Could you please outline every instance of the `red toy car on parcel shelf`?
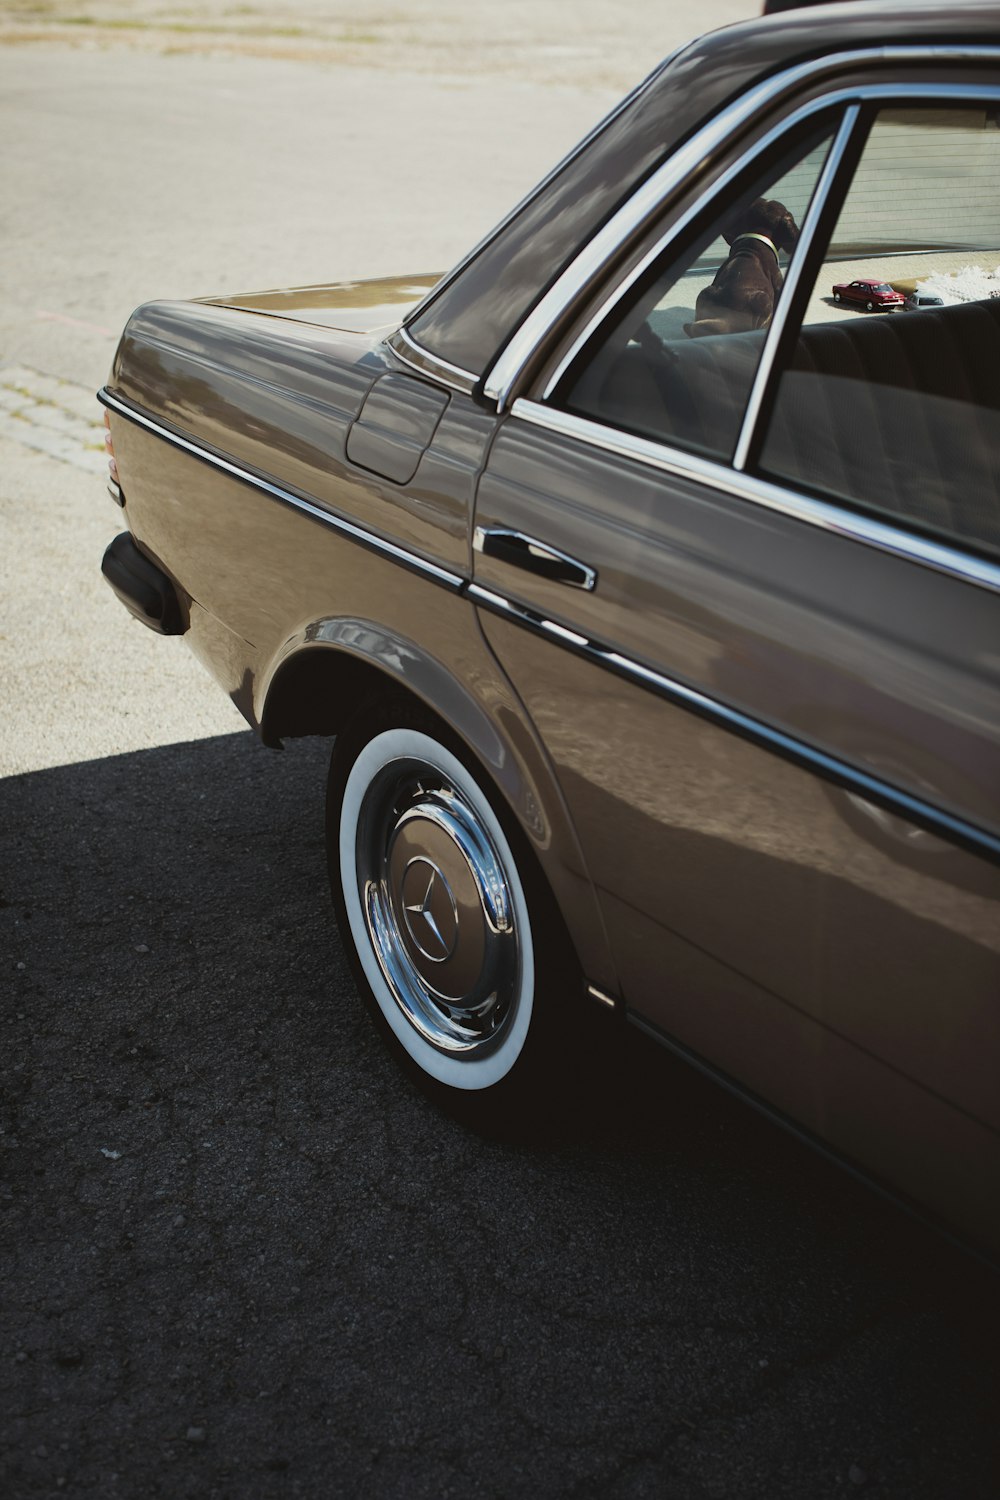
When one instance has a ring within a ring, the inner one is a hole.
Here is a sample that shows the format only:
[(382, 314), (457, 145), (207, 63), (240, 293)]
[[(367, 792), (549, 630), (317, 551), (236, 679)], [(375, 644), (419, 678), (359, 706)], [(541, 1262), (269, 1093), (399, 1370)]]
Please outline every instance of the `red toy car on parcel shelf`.
[(903, 306), (905, 300), (903, 295), (892, 288), (888, 283), (876, 279), (864, 278), (844, 284), (835, 284), (833, 288), (833, 297), (836, 302), (847, 301), (863, 305), (869, 312), (878, 309), (894, 309)]

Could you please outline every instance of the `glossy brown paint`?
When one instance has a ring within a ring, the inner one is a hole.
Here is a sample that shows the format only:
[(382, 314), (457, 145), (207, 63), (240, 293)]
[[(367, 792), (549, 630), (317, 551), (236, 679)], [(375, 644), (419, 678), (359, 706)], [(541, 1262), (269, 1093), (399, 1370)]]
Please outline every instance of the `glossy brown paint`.
[[(692, 474), (673, 473), (477, 404), (447, 377), (424, 379), (383, 340), (432, 277), (148, 305), (129, 321), (109, 387), (139, 421), (111, 415), (129, 529), (179, 588), (192, 646), (254, 726), (281, 733), (336, 730), (374, 683), (400, 685), (449, 723), (490, 776), (536, 853), (565, 918), (586, 978), (668, 1039), (975, 1240), (1000, 1250), (1000, 1141), (995, 1075), (1000, 1046), (1000, 873), (995, 862), (844, 787), (823, 768), (830, 756), (976, 831), (1000, 833), (1000, 686), (996, 678), (997, 594), (756, 505)], [(788, 62), (872, 42), (999, 40), (995, 7), (841, 7), (730, 30), (688, 48), (622, 111), (410, 324), (434, 351), (480, 373), (538, 294), (635, 183), (735, 92)], [(471, 550), (473, 525), (520, 529), (598, 570), (593, 592), (568, 588)], [(625, 252), (633, 258), (769, 125), (765, 117), (719, 148)], [(565, 316), (522, 381), (537, 410), (546, 374), (604, 294), (596, 285)], [(671, 681), (704, 694), (704, 712), (678, 706)], [(775, 754), (770, 729), (799, 749)], [(742, 714), (745, 733), (723, 723), (726, 710)], [(496, 596), (476, 609), (470, 583)]]
[(374, 383), (349, 432), (346, 449), (347, 458), (354, 465), (404, 486), (412, 479), (423, 455), (430, 445), (449, 405), (449, 394), (445, 391), (425, 386), (402, 374), (386, 374)]
[(497, 438), (479, 488), (476, 526), (504, 525), (535, 535), (601, 570), (594, 594), (565, 588), (494, 559), (476, 556), (476, 583), (702, 691), (831, 754), (881, 774), (891, 762), (897, 785), (1000, 833), (1000, 689), (995, 670), (997, 599), (989, 592), (706, 487), (691, 478), (669, 475), (511, 417)]
[(419, 274), (414, 276), (392, 277), (244, 294), (224, 295), (203, 300), (213, 305), (254, 311), (277, 317), (359, 333), (389, 332), (397, 328), (406, 316), (429, 292), (440, 278), (437, 274)]
[[(429, 580), (265, 494), (127, 420), (111, 417), (130, 529), (142, 548), (177, 584), (190, 617), (189, 645), (253, 725), (263, 722), (271, 693), (289, 665), (322, 655), (324, 668), (310, 679), (313, 691), (335, 696), (358, 685), (344, 665), (362, 662), (382, 683), (404, 689), (447, 721), (485, 767), (530, 842), (563, 911), (579, 958), (592, 982), (614, 994), (618, 987), (596, 898), (573, 830), (537, 734), (483, 639), (472, 605), (454, 589)], [(369, 520), (381, 535), (410, 541), (417, 512), (421, 539), (437, 535), (436, 556), (449, 556), (454, 525), (447, 488), (471, 510), (472, 484), (487, 418), (465, 398), (457, 398), (449, 415), (446, 449), (432, 447), (424, 456), (408, 492), (372, 476), (364, 485), (346, 474), (332, 453), (319, 466), (342, 515)], [(270, 478), (286, 483), (313, 462), (313, 450), (286, 452), (273, 449)], [(349, 717), (355, 702), (305, 705), (305, 719), (326, 730)], [(213, 397), (202, 391), (190, 421), (217, 410)], [(272, 737), (286, 732), (280, 719), (269, 724)], [(219, 378), (228, 401), (232, 394), (229, 378)], [(461, 551), (467, 561), (467, 525)]]
[[(360, 474), (347, 460), (348, 435), (376, 381), (399, 367), (371, 336), (299, 326), (237, 310), (186, 304), (151, 304), (132, 316), (112, 372), (114, 390), (141, 410), (165, 420), (178, 434), (202, 444), (386, 538), (406, 544), (428, 560), (459, 571), (468, 568), (468, 519), (474, 482), (492, 426), (487, 416), (467, 402), (453, 402), (432, 431), (435, 439), (409, 484), (402, 487), (387, 479)], [(190, 558), (194, 573), (186, 587), (199, 598), (218, 587), (210, 554)], [(254, 601), (238, 597), (226, 602), (238, 615), (229, 622), (252, 640)]]
[[(1000, 869), (937, 840), (880, 844), (878, 817), (814, 774), (667, 701), (663, 696), (486, 612), (483, 627), (550, 751), (590, 868), (595, 872), (626, 1001), (643, 1018), (713, 1063), (850, 1156), (977, 1236), (1000, 1239), (996, 1201), (977, 1201), (967, 1188), (1000, 1172), (1000, 1126), (995, 1061), (1000, 1049)], [(995, 767), (1000, 714), (994, 673), (969, 667), (988, 658), (996, 626), (995, 602), (980, 591), (866, 549), (622, 460), (590, 452), (512, 418), (495, 445), (479, 491), (477, 524), (525, 528), (601, 568), (594, 594), (565, 589), (495, 559), (476, 556), (476, 582), (569, 629), (773, 723), (822, 750), (909, 783), (976, 818), (998, 820), (997, 780), (975, 781), (935, 751), (976, 727), (968, 743), (969, 766)], [(930, 1171), (913, 1149), (916, 1137), (962, 1168)], [(925, 710), (928, 703), (950, 705), (951, 729)], [(931, 608), (915, 611), (910, 594), (916, 586)]]
[(998, 942), (995, 915), (1000, 880), (971, 856), (943, 857), (945, 877), (865, 840), (816, 777), (706, 723), (536, 639), (500, 619), (490, 619), (486, 634), (526, 700), (553, 756), (591, 868), (600, 872), (600, 895), (626, 999), (634, 1014), (744, 1086), (842, 1153), (981, 1241), (998, 1244), (1000, 1221), (995, 1197), (981, 1191), (1000, 1171), (996, 1092)]

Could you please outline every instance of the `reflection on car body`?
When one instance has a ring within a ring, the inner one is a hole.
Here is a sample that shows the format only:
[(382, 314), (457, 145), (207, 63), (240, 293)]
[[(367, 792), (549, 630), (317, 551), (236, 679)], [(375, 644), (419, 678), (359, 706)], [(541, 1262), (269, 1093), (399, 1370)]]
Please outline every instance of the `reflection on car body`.
[[(1000, 261), (1000, 7), (976, 2), (951, 9), (883, 4), (792, 12), (712, 34), (668, 59), (451, 274), (145, 305), (128, 322), (103, 396), (127, 529), (109, 548), (104, 572), (132, 613), (166, 633), (182, 633), (269, 745), (296, 734), (334, 734), (326, 832), (335, 910), (359, 989), (391, 1050), (432, 1096), (468, 1117), (511, 1118), (554, 1107), (588, 1004), (626, 1017), (969, 1241), (1000, 1251), (1000, 873), (1000, 303), (986, 297), (890, 320), (861, 317), (832, 301), (829, 287), (887, 288)], [(752, 252), (775, 272), (767, 311), (704, 328), (735, 227), (770, 241)], [(796, 228), (786, 239), (739, 226), (758, 202), (781, 204)]]

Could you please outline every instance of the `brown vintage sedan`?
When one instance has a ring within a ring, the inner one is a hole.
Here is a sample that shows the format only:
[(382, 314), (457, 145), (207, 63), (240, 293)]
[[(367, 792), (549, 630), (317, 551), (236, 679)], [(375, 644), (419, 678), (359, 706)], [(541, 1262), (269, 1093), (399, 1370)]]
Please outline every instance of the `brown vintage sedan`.
[(777, 14), (708, 36), (667, 59), (451, 274), (149, 304), (129, 320), (105, 391), (115, 493), (129, 526), (109, 547), (103, 571), (132, 613), (163, 633), (181, 633), (268, 744), (299, 735), (333, 735), (327, 834), (336, 913), (359, 986), (390, 1047), (433, 1095), (472, 1116), (519, 1118), (568, 1065), (589, 1005), (626, 1017), (896, 1194), (979, 1245), (1000, 1250), (1000, 300), (965, 301), (911, 318), (864, 319), (831, 304), (828, 287), (866, 275), (914, 281), (1000, 264), (1000, 5), (912, 3)]

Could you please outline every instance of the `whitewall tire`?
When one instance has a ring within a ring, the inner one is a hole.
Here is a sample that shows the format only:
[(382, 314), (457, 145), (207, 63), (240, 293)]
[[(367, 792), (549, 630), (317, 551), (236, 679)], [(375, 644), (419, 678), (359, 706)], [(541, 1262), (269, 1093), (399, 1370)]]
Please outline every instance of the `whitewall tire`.
[[(432, 719), (415, 708), (381, 705), (359, 716), (334, 743), (328, 793), (327, 844), (334, 903), (346, 950), (361, 991), (390, 1049), (437, 1101), (460, 1108), (525, 1106), (530, 1079), (550, 1051), (567, 979), (575, 967), (566, 945), (550, 941), (561, 925), (529, 853), (519, 849), (518, 829), (505, 827), (480, 772)], [(539, 918), (544, 910), (545, 943), (539, 942)], [(540, 1004), (540, 973), (547, 975)]]

